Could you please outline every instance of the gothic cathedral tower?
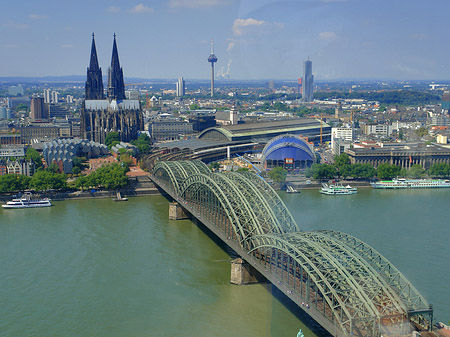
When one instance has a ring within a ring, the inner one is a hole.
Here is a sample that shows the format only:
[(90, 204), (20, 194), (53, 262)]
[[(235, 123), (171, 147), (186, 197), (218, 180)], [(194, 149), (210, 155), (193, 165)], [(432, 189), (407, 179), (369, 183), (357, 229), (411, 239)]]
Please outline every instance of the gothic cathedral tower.
[(133, 139), (136, 139), (139, 131), (144, 130), (143, 117), (139, 99), (126, 99), (123, 71), (120, 66), (116, 41), (116, 35), (114, 34), (112, 57), (111, 62), (111, 66), (108, 71), (107, 97), (104, 96), (102, 77), (102, 72), (98, 62), (96, 48), (93, 34), (90, 60), (90, 64), (87, 70), (87, 77), (85, 89), (85, 99), (82, 106), (81, 115), (81, 129), (83, 138), (94, 141), (104, 143), (107, 134), (111, 132), (117, 132), (121, 141), (128, 142)]

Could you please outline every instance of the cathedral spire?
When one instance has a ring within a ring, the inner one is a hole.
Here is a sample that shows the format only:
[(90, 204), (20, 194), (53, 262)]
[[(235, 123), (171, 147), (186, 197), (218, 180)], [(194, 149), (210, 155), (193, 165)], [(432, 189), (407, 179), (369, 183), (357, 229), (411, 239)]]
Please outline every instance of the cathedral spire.
[(86, 100), (104, 99), (103, 93), (103, 89), (102, 74), (101, 68), (99, 67), (96, 48), (95, 42), (94, 33), (92, 33), (92, 42), (89, 67), (87, 69), (87, 79), (85, 85), (85, 96)]
[(125, 99), (125, 90), (123, 76), (123, 71), (120, 65), (117, 47), (116, 40), (116, 35), (114, 32), (113, 46), (111, 62), (111, 66), (109, 70), (108, 77), (108, 97), (111, 101), (113, 99), (120, 100)]

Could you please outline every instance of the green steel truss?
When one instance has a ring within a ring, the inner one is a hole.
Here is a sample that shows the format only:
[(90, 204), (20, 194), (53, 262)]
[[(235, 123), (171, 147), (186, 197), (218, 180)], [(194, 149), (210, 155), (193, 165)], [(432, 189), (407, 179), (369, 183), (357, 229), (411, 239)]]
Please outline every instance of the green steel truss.
[(384, 257), (373, 248), (356, 238), (344, 233), (326, 230), (307, 232), (300, 231), (291, 214), (277, 194), (262, 178), (250, 172), (211, 173), (207, 166), (199, 161), (158, 162), (152, 171), (153, 180), (167, 192), (178, 200), (198, 218), (219, 229), (227, 239), (238, 243), (251, 259), (258, 261), (259, 266), (279, 282), (287, 286), (289, 294), (307, 303), (309, 309), (320, 315), (340, 330), (340, 335), (378, 336), (388, 326), (402, 326), (406, 324), (414, 312), (432, 315), (432, 310), (426, 301), (404, 276)]

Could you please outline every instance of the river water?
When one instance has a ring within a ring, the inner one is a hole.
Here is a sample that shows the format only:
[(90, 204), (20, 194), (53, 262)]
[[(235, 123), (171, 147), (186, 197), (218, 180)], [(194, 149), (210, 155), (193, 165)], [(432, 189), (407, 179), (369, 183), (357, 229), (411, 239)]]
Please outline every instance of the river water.
[[(0, 210), (0, 336), (74, 336), (151, 336), (160, 337), (191, 336), (195, 337), (228, 336), (246, 337), (263, 336), (285, 337), (296, 336), (300, 327), (307, 337), (315, 336), (303, 323), (297, 312), (289, 310), (289, 303), (267, 284), (235, 286), (229, 284), (230, 270), (229, 255), (190, 221), (168, 221), (168, 201), (160, 195), (136, 198), (130, 198), (128, 202), (115, 203), (108, 199), (63, 201), (54, 203), (55, 207), (29, 210)], [(434, 306), (437, 319), (447, 322), (450, 317), (450, 272), (448, 267), (450, 227), (448, 222), (450, 190), (388, 191), (361, 189), (357, 195), (336, 197), (320, 195), (317, 190), (305, 191), (297, 195), (281, 195), (302, 230), (333, 229), (354, 235), (376, 248), (401, 270)]]

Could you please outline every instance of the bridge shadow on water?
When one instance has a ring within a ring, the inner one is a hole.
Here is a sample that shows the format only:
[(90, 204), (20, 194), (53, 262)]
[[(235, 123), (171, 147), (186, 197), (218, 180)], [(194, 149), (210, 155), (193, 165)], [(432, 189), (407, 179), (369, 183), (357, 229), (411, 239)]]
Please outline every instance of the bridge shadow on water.
[[(269, 293), (286, 308), (299, 320), (316, 335), (320, 337), (328, 337), (333, 336), (325, 330), (325, 329), (303, 310), (293, 301), (275, 286), (267, 280), (260, 283), (264, 283), (264, 289)], [(199, 220), (192, 216), (191, 216), (190, 220), (206, 235), (232, 259), (238, 258), (241, 256), (227, 245)], [(245, 286), (252, 286), (250, 285), (242, 285)]]

